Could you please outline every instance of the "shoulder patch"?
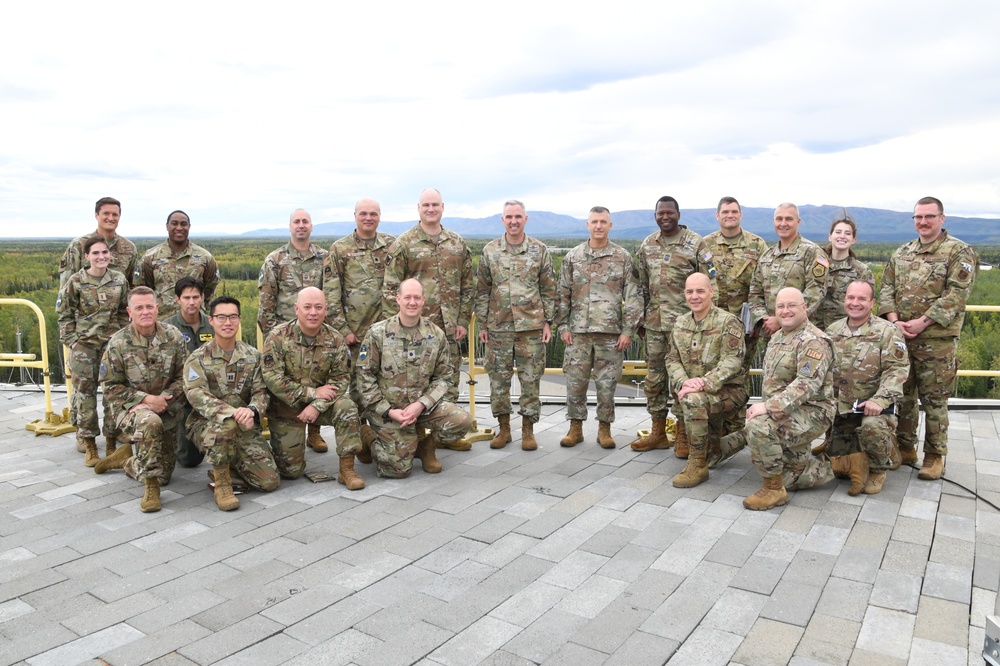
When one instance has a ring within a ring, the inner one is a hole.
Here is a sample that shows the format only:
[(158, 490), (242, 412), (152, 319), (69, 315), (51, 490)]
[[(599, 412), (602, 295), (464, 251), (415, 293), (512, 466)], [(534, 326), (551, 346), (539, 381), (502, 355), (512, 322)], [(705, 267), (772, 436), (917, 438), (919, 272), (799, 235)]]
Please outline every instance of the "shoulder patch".
[(800, 374), (808, 376), (812, 373), (811, 361), (807, 361), (800, 369)]
[(895, 341), (895, 345), (901, 350), (905, 352), (907, 351), (907, 347), (905, 343), (900, 341)]
[(138, 280), (140, 277), (140, 268), (137, 266), (134, 272), (133, 277), (134, 280)]
[(263, 355), (263, 363), (265, 367), (270, 367), (274, 365), (274, 357), (272, 353), (269, 352)]
[(99, 370), (99, 379), (103, 381), (106, 377), (108, 372), (107, 364), (102, 360)]
[(359, 361), (366, 361), (368, 354), (367, 344), (362, 344), (359, 354)]
[(199, 374), (195, 370), (192, 366), (189, 370), (187, 378), (188, 381), (195, 381), (201, 378)]
[(806, 349), (806, 356), (810, 358), (820, 360), (823, 356), (819, 351), (812, 349)]
[(961, 262), (961, 266), (967, 271), (971, 273), (973, 270), (973, 266), (970, 264), (966, 262)]
[(826, 257), (817, 254), (816, 261), (817, 263), (825, 267), (825, 268), (829, 268), (830, 263)]
[(58, 309), (61, 305), (61, 294), (57, 299), (56, 304), (56, 308)]
[(264, 267), (262, 266), (259, 272), (258, 280), (258, 284), (260, 287), (263, 283), (264, 279)]
[(728, 329), (729, 335), (739, 338), (744, 336), (744, 332), (737, 327), (733, 326)]

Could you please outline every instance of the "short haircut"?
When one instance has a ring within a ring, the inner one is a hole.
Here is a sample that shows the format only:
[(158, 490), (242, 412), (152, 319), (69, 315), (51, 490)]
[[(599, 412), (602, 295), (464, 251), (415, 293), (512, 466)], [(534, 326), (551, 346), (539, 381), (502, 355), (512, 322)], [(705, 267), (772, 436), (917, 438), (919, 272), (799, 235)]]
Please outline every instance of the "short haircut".
[(943, 214), (944, 210), (943, 203), (938, 199), (934, 197), (927, 196), (922, 198), (918, 200), (916, 205), (923, 205), (934, 204), (938, 207), (939, 214)]
[(872, 295), (872, 300), (875, 300), (876, 296), (875, 289), (871, 282), (864, 280), (855, 280), (850, 282), (847, 286), (849, 287), (855, 284), (863, 284), (869, 287)]
[(590, 209), (590, 213), (610, 214), (610, 210), (608, 208), (601, 206), (595, 206)]
[(526, 208), (524, 204), (520, 201), (515, 199), (510, 199), (505, 201), (502, 207), (502, 212), (508, 206), (518, 206), (522, 208), (526, 213)]
[(728, 204), (735, 203), (740, 210), (742, 210), (740, 205), (738, 201), (734, 197), (728, 196), (723, 196), (719, 201), (717, 207), (717, 213), (721, 210), (722, 205)]
[(679, 203), (674, 197), (670, 196), (661, 196), (656, 203), (657, 207), (661, 203), (672, 203), (676, 210), (680, 211)]
[(237, 314), (241, 314), (240, 301), (232, 296), (219, 296), (212, 300), (210, 304), (210, 315), (214, 316), (216, 308), (220, 305), (225, 304), (234, 304), (237, 308)]
[(94, 235), (86, 240), (83, 246), (83, 251), (84, 255), (88, 254), (93, 246), (100, 243), (105, 245), (110, 251), (110, 247), (107, 240), (102, 236), (98, 235)]
[(114, 205), (118, 207), (120, 214), (121, 210), (121, 203), (117, 199), (110, 197), (103, 197), (96, 201), (95, 208), (95, 214), (100, 213), (101, 208), (105, 205)]
[(793, 203), (789, 202), (785, 202), (778, 205), (775, 209), (775, 213), (781, 209), (790, 209), (794, 210), (795, 217), (798, 219), (801, 219), (800, 211), (797, 205)]
[(185, 276), (176, 281), (174, 290), (177, 297), (180, 297), (185, 289), (191, 288), (195, 288), (200, 294), (204, 295), (204, 284), (200, 279), (189, 276)]
[(146, 286), (138, 286), (129, 291), (127, 299), (128, 304), (131, 308), (133, 298), (137, 296), (153, 296), (155, 301), (155, 292), (150, 288)]
[(188, 220), (190, 223), (190, 217), (187, 213), (182, 210), (177, 209), (169, 213), (167, 219), (167, 223), (169, 223), (171, 218), (174, 214), (179, 213), (185, 216)]

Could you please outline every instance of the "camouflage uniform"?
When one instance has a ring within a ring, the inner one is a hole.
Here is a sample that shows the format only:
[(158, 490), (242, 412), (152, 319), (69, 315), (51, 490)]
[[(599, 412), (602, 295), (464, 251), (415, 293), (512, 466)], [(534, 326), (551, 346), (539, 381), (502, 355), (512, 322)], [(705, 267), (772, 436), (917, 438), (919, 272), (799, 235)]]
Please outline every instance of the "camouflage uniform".
[[(125, 276), (130, 290), (133, 285), (131, 281), (135, 270), (137, 259), (137, 248), (131, 241), (120, 235), (116, 235), (114, 239), (106, 241), (110, 252), (111, 258), (108, 268), (118, 271)], [(70, 277), (81, 270), (89, 267), (89, 262), (85, 258), (83, 250), (85, 244), (90, 238), (100, 235), (97, 231), (93, 233), (79, 237), (70, 242), (60, 261), (59, 269), (60, 273), (60, 288), (64, 287)]]
[(888, 414), (869, 416), (854, 413), (853, 406), (856, 401), (873, 401), (883, 410), (901, 401), (903, 394), (903, 386), (909, 371), (909, 362), (904, 338), (898, 328), (882, 319), (873, 316), (855, 330), (851, 330), (846, 317), (834, 322), (826, 331), (832, 340), (834, 349), (833, 384), (837, 407), (831, 438), (826, 453), (831, 456), (843, 456), (862, 451), (867, 454), (870, 470), (884, 470), (890, 467), (890, 455), (897, 425), (897, 416)]
[(233, 418), (234, 409), (241, 407), (253, 407), (261, 417), (267, 411), (269, 396), (261, 372), (261, 356), (257, 350), (239, 340), (227, 361), (227, 354), (214, 340), (203, 345), (188, 357), (184, 369), (184, 392), (193, 409), (186, 422), (186, 431), (214, 467), (231, 467), (253, 487), (266, 492), (279, 487), (280, 478), (269, 446), (262, 436), (258, 423), (246, 431)]
[(205, 304), (210, 302), (220, 281), (219, 269), (215, 260), (207, 250), (191, 242), (182, 250), (175, 252), (166, 241), (146, 251), (138, 263), (133, 278), (133, 285), (138, 286), (143, 285), (152, 288), (155, 292), (161, 318), (167, 318), (179, 310), (174, 290), (176, 282), (183, 277), (191, 277), (200, 280), (204, 286), (203, 295)]
[[(109, 342), (102, 361), (100, 374), (105, 394), (105, 402), (110, 404), (110, 412), (120, 432), (136, 446), (135, 455), (125, 462), (124, 469), (129, 476), (141, 481), (154, 477), (159, 478), (162, 484), (169, 483), (174, 468), (175, 456), (176, 428), (185, 404), (181, 377), (187, 352), (180, 332), (168, 324), (157, 323), (152, 338), (147, 338), (130, 325), (114, 335)], [(147, 395), (156, 395), (169, 398), (167, 410), (159, 414), (148, 408), (131, 411)]]
[(511, 381), (516, 363), (521, 389), (519, 413), (531, 423), (537, 423), (540, 417), (539, 384), (545, 368), (546, 347), (541, 338), (544, 325), (553, 323), (555, 316), (556, 280), (551, 258), (545, 243), (526, 236), (520, 245), (511, 245), (504, 236), (485, 245), (479, 264), (475, 307), (477, 323), (488, 333), (486, 369), (491, 381), (491, 410), (494, 417), (512, 413), (510, 397)]
[(866, 264), (857, 259), (852, 253), (846, 260), (830, 260), (830, 265), (827, 292), (816, 315), (817, 327), (825, 330), (834, 322), (844, 317), (844, 309), (847, 287), (852, 281), (866, 281), (875, 289), (875, 281), (872, 273)]
[[(444, 399), (448, 390), (451, 367), (448, 344), (444, 332), (424, 316), (413, 328), (404, 327), (396, 315), (372, 325), (362, 344), (356, 376), (357, 388), (365, 416), (379, 438), (371, 445), (379, 477), (402, 478), (409, 474), (417, 444), (417, 426), (429, 428), (435, 440), (443, 444), (453, 443), (462, 438), (472, 424), (468, 413)], [(414, 424), (403, 427), (386, 415), (389, 409), (404, 408), (417, 401), (424, 405), (424, 410)]]
[(461, 326), (467, 329), (471, 320), (475, 295), (471, 254), (465, 242), (459, 234), (444, 228), (436, 239), (425, 232), (418, 224), (398, 237), (388, 250), (383, 287), (383, 318), (398, 313), (399, 309), (395, 300), (400, 283), (407, 278), (415, 278), (422, 283), (425, 297), (423, 316), (445, 331), (450, 350), (451, 372), (446, 400), (453, 402), (458, 401), (460, 372), (463, 359), (459, 343), (455, 339), (456, 327)]
[(835, 410), (832, 385), (833, 350), (830, 337), (807, 321), (791, 332), (780, 330), (773, 336), (764, 356), (763, 397), (767, 412), (749, 420), (743, 430), (723, 437), (722, 449), (732, 451), (749, 443), (752, 461), (765, 479), (780, 475), (785, 489), (801, 489), (823, 484), (833, 478), (830, 462), (825, 456), (817, 458), (810, 454), (810, 443), (818, 436), (826, 432), (832, 423)]
[[(202, 345), (214, 339), (214, 331), (206, 314), (199, 312), (200, 320), (197, 329), (188, 324), (183, 318), (179, 311), (172, 316), (167, 318), (163, 322), (173, 325), (180, 331), (186, 346), (187, 354), (192, 353)], [(186, 421), (192, 410), (190, 405), (185, 402), (183, 414), (177, 425), (176, 454), (177, 461), (184, 467), (197, 467), (204, 458), (204, 453), (199, 450), (187, 435), (185, 427)]]
[(957, 375), (957, 342), (964, 320), (966, 303), (972, 290), (979, 259), (973, 247), (950, 235), (943, 228), (940, 236), (930, 244), (922, 245), (919, 238), (905, 244), (894, 252), (883, 274), (879, 303), (879, 315), (895, 312), (904, 322), (924, 315), (934, 321), (916, 338), (906, 340), (910, 359), (910, 371), (904, 390), (897, 435), (900, 449), (912, 449), (916, 446), (919, 417), (917, 402), (918, 394), (926, 415), (924, 451), (946, 456), (948, 436), (948, 400), (952, 395)]
[(713, 306), (702, 321), (696, 321), (690, 312), (681, 315), (674, 321), (669, 352), (666, 361), (671, 390), (676, 395), (688, 379), (701, 378), (705, 381), (705, 390), (687, 394), (680, 400), (686, 432), (692, 449), (705, 449), (710, 438), (721, 438), (725, 418), (739, 412), (748, 399), (743, 358), (745, 353), (744, 330), (741, 320), (719, 308)]
[(258, 282), (259, 296), (258, 325), (265, 336), (279, 323), (296, 319), (294, 307), (299, 291), (306, 287), (323, 288), (324, 263), (328, 252), (311, 242), (305, 253), (301, 253), (289, 243), (268, 254), (261, 268)]
[(712, 254), (702, 237), (680, 224), (679, 233), (668, 237), (658, 230), (645, 238), (639, 248), (636, 261), (645, 309), (645, 334), (647, 369), (644, 388), (647, 399), (647, 410), (653, 418), (666, 418), (669, 410), (668, 383), (666, 359), (670, 346), (669, 338), (674, 321), (680, 314), (689, 311), (684, 294), (686, 278), (697, 271), (709, 276), (714, 288), (716, 271)]
[(780, 249), (780, 241), (762, 255), (755, 269), (751, 282), (749, 296), (752, 323), (755, 327), (765, 316), (774, 316), (777, 292), (786, 287), (796, 287), (803, 293), (809, 317), (813, 318), (821, 305), (827, 289), (829, 258), (819, 246), (799, 235), (785, 250)]
[[(268, 334), (263, 346), (263, 378), (272, 397), (267, 414), (271, 438), (271, 447), (279, 472), (283, 478), (297, 479), (305, 469), (304, 432), (307, 425), (296, 418), (310, 404), (320, 413), (315, 424), (335, 426), (337, 454), (341, 457), (356, 454), (361, 448), (358, 408), (349, 396), (351, 379), (351, 355), (343, 338), (330, 326), (323, 324), (317, 336), (305, 336), (297, 320), (279, 324)], [(338, 393), (334, 401), (319, 399), (314, 389), (327, 384), (336, 386)]]
[(572, 249), (564, 258), (559, 279), (559, 302), (556, 322), (559, 335), (568, 330), (573, 334), (573, 344), (565, 347), (563, 366), (567, 389), (567, 419), (572, 420), (587, 420), (587, 389), (592, 369), (597, 392), (597, 415), (599, 421), (610, 423), (615, 420), (614, 394), (623, 369), (624, 352), (616, 349), (617, 338), (622, 334), (634, 338), (641, 323), (643, 306), (638, 271), (632, 258), (626, 250), (610, 241), (606, 247), (593, 249), (587, 241)]
[[(61, 343), (70, 349), (68, 362), (73, 386), (72, 404), (73, 424), (77, 426), (77, 438), (95, 438), (99, 433), (97, 410), (97, 396), (100, 360), (107, 342), (115, 332), (128, 325), (127, 302), (128, 285), (124, 274), (110, 268), (101, 279), (89, 275), (84, 268), (70, 277), (61, 290), (56, 305)], [(104, 436), (113, 438), (115, 434), (114, 421), (110, 418), (109, 405), (105, 399), (104, 410)]]

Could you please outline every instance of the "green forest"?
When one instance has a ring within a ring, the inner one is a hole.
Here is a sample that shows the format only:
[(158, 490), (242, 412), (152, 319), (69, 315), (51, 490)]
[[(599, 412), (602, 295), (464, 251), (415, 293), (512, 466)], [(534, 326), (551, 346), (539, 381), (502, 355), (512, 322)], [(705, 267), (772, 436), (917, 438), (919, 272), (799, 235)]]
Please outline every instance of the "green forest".
[[(63, 241), (31, 241), (9, 240), (0, 248), (0, 298), (17, 298), (29, 300), (39, 306), (45, 317), (49, 357), (53, 383), (64, 383), (55, 310), (58, 286), (58, 263), (67, 243)], [(198, 243), (213, 253), (220, 267), (222, 279), (217, 295), (231, 295), (241, 300), (244, 323), (243, 339), (256, 346), (257, 277), (264, 258), (269, 252), (285, 243), (287, 238), (196, 239)], [(960, 342), (959, 357), (962, 369), (1000, 370), (1000, 313), (968, 313)], [(40, 355), (38, 325), (33, 311), (25, 306), (0, 305), (0, 353), (14, 353), (17, 349), (17, 331), (21, 330), (21, 350)], [(1000, 270), (980, 270), (970, 304), (1000, 306)], [(956, 398), (1000, 398), (1000, 386), (993, 378), (965, 377), (959, 379)], [(899, 244), (890, 243), (858, 243), (854, 251), (870, 265), (879, 282), (884, 264)], [(977, 246), (982, 263), (1000, 265), (1000, 246)], [(559, 367), (562, 356), (561, 343), (553, 342), (549, 347), (548, 366)], [(0, 382), (20, 382), (20, 369), (0, 366)], [(544, 239), (550, 247), (570, 248), (580, 243), (580, 239)], [(467, 239), (476, 264), (487, 239)], [(637, 250), (640, 240), (614, 240), (633, 253)], [(137, 243), (140, 253), (161, 241), (154, 239), (140, 239)], [(317, 244), (328, 248), (334, 238), (314, 238)], [(641, 359), (641, 347), (637, 344), (628, 357)], [(555, 252), (553, 258), (558, 272), (563, 253)], [(29, 381), (38, 381), (39, 371), (29, 370)]]

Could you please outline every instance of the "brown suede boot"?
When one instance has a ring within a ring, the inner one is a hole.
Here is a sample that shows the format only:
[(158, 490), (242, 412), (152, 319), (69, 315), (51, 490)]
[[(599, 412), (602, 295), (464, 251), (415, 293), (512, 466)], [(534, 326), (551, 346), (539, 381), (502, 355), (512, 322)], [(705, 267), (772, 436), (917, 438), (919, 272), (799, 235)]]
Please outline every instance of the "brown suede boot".
[(152, 477), (145, 480), (145, 491), (140, 503), (141, 512), (147, 513), (161, 511), (160, 490), (160, 485), (158, 477)]
[(563, 437), (560, 441), (560, 445), (564, 447), (571, 447), (583, 441), (582, 420), (576, 419), (571, 419), (570, 424), (570, 428), (566, 436)]
[(646, 452), (655, 449), (668, 449), (673, 445), (666, 435), (666, 418), (652, 418), (652, 428), (649, 434), (632, 442), (630, 446), (634, 451), (641, 452)]
[(218, 508), (223, 511), (231, 511), (239, 508), (240, 504), (233, 492), (229, 466), (215, 466), (213, 475), (215, 484), (214, 497)]
[(94, 467), (98, 465), (101, 460), (98, 451), (95, 438), (85, 438), (84, 442), (85, 448), (85, 466), (90, 467)]
[(690, 454), (690, 448), (684, 424), (683, 417), (676, 418), (674, 449), (676, 457), (682, 459), (688, 458)]
[(533, 433), (533, 423), (525, 417), (522, 417), (522, 450), (529, 451), (537, 450), (537, 442)]
[(812, 449), (811, 451), (813, 455), (818, 455), (826, 453), (829, 441), (828, 437), (817, 447)]
[(709, 476), (709, 471), (706, 460), (706, 453), (704, 449), (692, 449), (687, 460), (687, 464), (684, 470), (675, 476), (672, 481), (673, 486), (677, 488), (689, 488), (694, 487), (708, 480)]
[(894, 439), (891, 447), (890, 454), (890, 461), (889, 470), (897, 470), (902, 464), (902, 458), (900, 450)]
[(849, 463), (849, 474), (851, 481), (851, 485), (848, 491), (849, 496), (856, 496), (862, 493), (866, 486), (869, 472), (867, 455), (863, 452), (859, 452), (850, 455), (846, 457)]
[(901, 464), (912, 465), (916, 464), (918, 460), (918, 455), (915, 448), (911, 448), (899, 447)]
[(365, 488), (365, 481), (356, 474), (354, 467), (354, 455), (340, 456), (339, 470), (337, 481), (341, 484), (346, 486), (348, 490), (359, 490)]
[[(94, 468), (95, 473), (102, 474), (109, 470), (118, 469), (123, 469), (125, 463), (132, 457), (131, 444), (126, 444), (116, 449), (115, 453), (97, 462)], [(96, 456), (96, 444), (94, 447)]]
[(371, 464), (373, 460), (371, 450), (371, 445), (377, 440), (377, 436), (374, 430), (367, 424), (361, 425), (360, 434), (362, 442), (362, 448), (356, 455), (357, 461), (366, 464)]
[(82, 437), (77, 433), (76, 440), (76, 448), (79, 453), (86, 453), (86, 438)]
[(499, 449), (503, 448), (512, 441), (512, 437), (510, 427), (510, 414), (502, 414), (498, 415), (499, 429), (493, 438), (490, 442), (490, 448), (495, 449)]
[(764, 478), (762, 488), (749, 497), (743, 500), (744, 507), (751, 510), (769, 510), (787, 504), (788, 500), (788, 495), (782, 483), (782, 478), (780, 474), (775, 476)]
[(322, 438), (320, 425), (311, 422), (307, 427), (307, 446), (318, 453), (324, 453), (328, 451), (328, 446), (324, 439)]
[(616, 447), (616, 443), (611, 434), (611, 425), (609, 422), (599, 421), (599, 428), (597, 440), (599, 445), (603, 448), (608, 449), (612, 449)]
[(886, 470), (875, 470), (870, 472), (867, 482), (864, 489), (864, 493), (869, 495), (878, 494), (881, 490), (886, 479)]
[(834, 456), (830, 458), (832, 470), (836, 478), (843, 479), (850, 479), (850, 465), (849, 456)]
[(437, 444), (432, 434), (428, 434), (418, 441), (415, 457), (421, 460), (424, 471), (433, 474), (440, 473), (442, 469), (442, 465), (436, 458), (435, 452)]
[(922, 466), (918, 474), (918, 478), (924, 480), (936, 480), (942, 478), (945, 468), (945, 462), (943, 456), (933, 453), (925, 452)]

